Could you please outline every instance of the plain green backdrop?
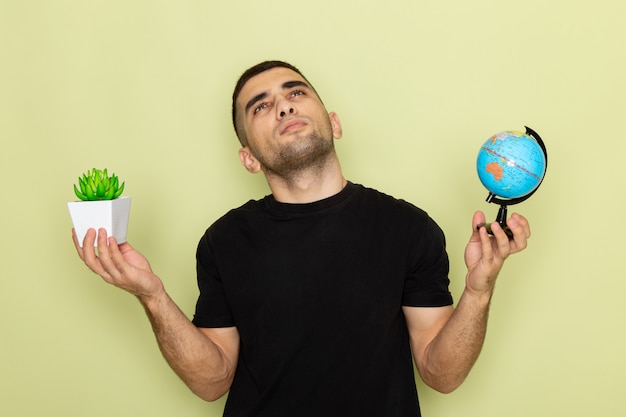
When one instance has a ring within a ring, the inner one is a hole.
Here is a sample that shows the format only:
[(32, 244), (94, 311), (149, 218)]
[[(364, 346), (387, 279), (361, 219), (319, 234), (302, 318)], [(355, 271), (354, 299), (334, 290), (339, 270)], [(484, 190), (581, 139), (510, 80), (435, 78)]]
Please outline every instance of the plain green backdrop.
[(464, 282), (463, 248), (470, 233), (472, 212), (482, 210), (495, 219), (497, 206), (487, 204), (474, 168), (478, 147), (495, 132), (533, 127), (545, 140), (550, 156), (547, 178), (533, 198), (509, 210), (525, 213), (534, 231), (528, 250), (508, 261), (497, 285), (485, 347), (469, 379), (453, 394), (440, 395), (418, 382), (424, 417), (615, 416), (626, 412), (623, 375), (626, 370), (623, 295), (625, 291), (623, 196), (625, 186), (623, 125), (626, 93), (625, 2), (615, 0), (589, 2), (473, 0), (390, 0), (240, 1), (0, 0), (0, 414), (4, 416), (221, 416), (223, 400), (210, 404), (194, 397), (169, 369), (161, 357), (141, 307), (133, 297), (103, 283), (80, 262), (71, 243), (67, 201), (75, 200), (71, 186), (86, 169), (106, 167), (126, 181), (126, 194), (133, 199), (128, 240), (147, 256), (184, 312), (191, 317), (196, 299), (194, 247), (205, 228), (230, 208), (269, 192), (263, 177), (248, 174), (237, 159), (238, 146), (230, 122), (230, 94), (241, 71), (264, 59), (284, 59), (300, 67), (344, 125), (344, 137), (336, 144), (347, 178), (411, 201), (428, 211), (446, 231), (451, 261), (452, 290), (457, 300)]

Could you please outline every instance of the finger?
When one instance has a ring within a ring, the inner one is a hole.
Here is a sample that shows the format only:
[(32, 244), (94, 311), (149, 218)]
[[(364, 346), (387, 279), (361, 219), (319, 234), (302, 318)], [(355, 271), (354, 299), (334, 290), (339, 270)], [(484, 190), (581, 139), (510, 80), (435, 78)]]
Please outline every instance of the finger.
[(96, 249), (94, 244), (96, 236), (96, 232), (94, 228), (89, 228), (86, 233), (83, 242), (82, 252), (83, 256), (82, 258), (86, 265), (94, 272), (101, 275), (103, 271), (97, 255), (96, 253)]
[(72, 236), (73, 242), (77, 252), (80, 259), (84, 261), (84, 257), (82, 247), (81, 247), (76, 234), (75, 228), (72, 228)]
[(108, 238), (106, 229), (102, 228), (98, 229), (97, 241), (97, 245), (99, 256), (106, 255), (108, 251), (107, 249), (108, 247)]
[(496, 245), (497, 249), (497, 256), (500, 260), (504, 260), (509, 254), (511, 250), (511, 243), (509, 237), (503, 228), (498, 222), (494, 222), (491, 226), (491, 228)]
[[(128, 270), (129, 266), (130, 266), (124, 257), (122, 250), (113, 236), (108, 237), (105, 229), (101, 229), (99, 232), (98, 244), (99, 252), (102, 247), (102, 252), (100, 256), (102, 264), (106, 270), (115, 280), (119, 280)], [(121, 245), (127, 245), (126, 243)]]
[(527, 247), (527, 240), (531, 234), (529, 225), (527, 220), (522, 216), (518, 214), (514, 214), (507, 220), (507, 224), (513, 233), (512, 250), (511, 252), (514, 253), (522, 250)]
[[(494, 257), (494, 250), (492, 240), (493, 242), (494, 237), (489, 234), (486, 227), (482, 227), (478, 230), (482, 248), (482, 259), (487, 262), (491, 263)], [(496, 222), (496, 228), (500, 232), (504, 233), (500, 226)], [(492, 231), (495, 237), (496, 231), (493, 230), (493, 225), (491, 225)]]
[(114, 253), (119, 253), (119, 249), (114, 238), (108, 237), (106, 229), (102, 228), (98, 230), (98, 256), (102, 270), (100, 274), (106, 282), (118, 286), (124, 273), (119, 266), (123, 264), (118, 260), (114, 259)]
[(116, 269), (122, 272), (126, 268), (127, 264), (116, 240), (114, 237), (108, 237), (108, 245), (110, 258), (112, 262)]
[(512, 228), (518, 228), (522, 231), (526, 238), (531, 238), (531, 233), (530, 226), (527, 219), (523, 216), (517, 213), (513, 213), (509, 221), (513, 222)]
[(98, 231), (97, 241), (98, 257), (103, 267), (107, 272), (111, 272), (112, 268), (112, 264), (111, 260), (110, 249), (108, 243), (108, 238), (106, 229), (100, 228)]
[(491, 241), (492, 239), (487, 230), (486, 223), (486, 218), (483, 212), (478, 211), (474, 213), (472, 221), (472, 227), (473, 233), (470, 239), (470, 242), (480, 243), (482, 247), (482, 258), (485, 260), (491, 261), (493, 254), (492, 244)]
[(479, 229), (485, 229), (486, 224), (486, 220), (485, 215), (480, 210), (474, 213), (472, 221), (472, 236), (469, 241), (480, 241), (481, 239), (479, 232)]

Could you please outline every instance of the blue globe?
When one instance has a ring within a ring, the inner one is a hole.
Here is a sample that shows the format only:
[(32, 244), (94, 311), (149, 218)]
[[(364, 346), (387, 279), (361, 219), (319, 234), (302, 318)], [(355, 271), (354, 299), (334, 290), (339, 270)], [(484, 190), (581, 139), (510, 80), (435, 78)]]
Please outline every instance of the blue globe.
[(488, 191), (494, 195), (502, 198), (513, 199), (525, 196), (534, 191), (540, 184), (545, 174), (547, 161), (543, 150), (535, 138), (527, 134), (515, 131), (504, 131), (493, 136), (482, 146), (478, 154), (477, 163), (477, 168), (479, 179)]

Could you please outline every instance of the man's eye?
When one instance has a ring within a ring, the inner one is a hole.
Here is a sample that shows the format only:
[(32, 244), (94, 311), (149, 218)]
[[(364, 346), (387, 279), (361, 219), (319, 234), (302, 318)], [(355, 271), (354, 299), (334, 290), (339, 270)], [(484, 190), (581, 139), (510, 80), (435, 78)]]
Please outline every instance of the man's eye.
[(293, 97), (303, 95), (305, 94), (303, 90), (294, 90), (290, 93), (290, 97)]
[(262, 103), (254, 107), (254, 114), (258, 113), (259, 112), (267, 107), (267, 105), (266, 103)]

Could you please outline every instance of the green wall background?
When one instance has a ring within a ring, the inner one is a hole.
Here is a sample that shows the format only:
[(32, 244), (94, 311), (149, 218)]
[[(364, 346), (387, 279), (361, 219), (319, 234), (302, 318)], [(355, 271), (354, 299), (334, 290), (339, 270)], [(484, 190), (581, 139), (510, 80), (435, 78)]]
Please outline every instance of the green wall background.
[(479, 147), (493, 133), (530, 126), (541, 134), (549, 149), (550, 163), (546, 180), (534, 198), (511, 210), (523, 212), (531, 221), (534, 235), (526, 252), (509, 260), (497, 286), (485, 348), (467, 383), (450, 395), (441, 395), (419, 384), (424, 416), (616, 416), (626, 411), (623, 377), (626, 367), (623, 295), (626, 290), (623, 260), (625, 228), (623, 217), (626, 73), (626, 3), (616, 0), (586, 2), (473, 0), (396, 0), (238, 1), (2, 0), (0, 4), (0, 167), (1, 173), (0, 260), (0, 414), (4, 416), (220, 416), (224, 400), (209, 404), (194, 397), (163, 362), (142, 309), (133, 297), (103, 283), (79, 262), (70, 239), (71, 224), (65, 202), (73, 200), (72, 185), (84, 170), (106, 166), (127, 181), (127, 195), (134, 197), (128, 239), (149, 258), (175, 300), (190, 317), (196, 300), (194, 250), (198, 239), (208, 225), (228, 209), (269, 192), (262, 176), (249, 175), (240, 165), (229, 113), (231, 89), (242, 70), (263, 59), (283, 59), (299, 65), (343, 123), (344, 137), (337, 145), (347, 178), (411, 201), (427, 210), (446, 230), (452, 264), (452, 290), (458, 299), (464, 280), (463, 252), (474, 210), (481, 209), (494, 219), (498, 207), (484, 203), (486, 195), (475, 174), (474, 161)]

